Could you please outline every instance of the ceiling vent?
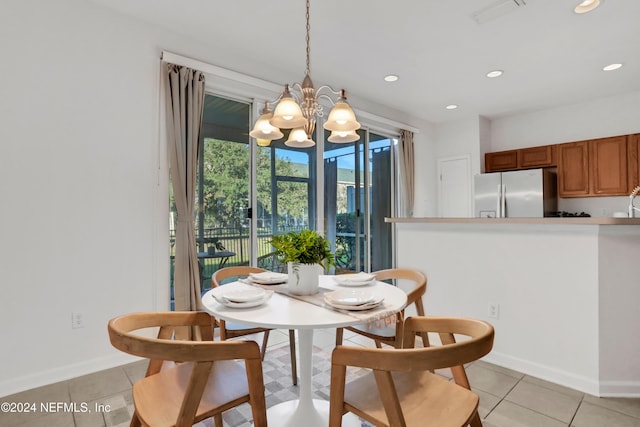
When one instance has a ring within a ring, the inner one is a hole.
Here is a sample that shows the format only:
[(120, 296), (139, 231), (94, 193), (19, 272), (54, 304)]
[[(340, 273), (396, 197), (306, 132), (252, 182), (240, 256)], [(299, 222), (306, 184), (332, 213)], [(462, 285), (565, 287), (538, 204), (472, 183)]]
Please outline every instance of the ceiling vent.
[(472, 19), (479, 24), (483, 24), (487, 22), (510, 13), (527, 5), (526, 4), (525, 0), (499, 0), (471, 14)]

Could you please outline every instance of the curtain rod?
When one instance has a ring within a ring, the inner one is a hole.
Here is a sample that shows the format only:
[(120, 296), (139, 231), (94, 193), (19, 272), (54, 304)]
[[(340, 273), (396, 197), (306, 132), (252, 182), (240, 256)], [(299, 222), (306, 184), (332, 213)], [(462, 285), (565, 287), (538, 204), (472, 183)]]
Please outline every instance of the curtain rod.
[[(162, 61), (184, 66), (217, 76), (256, 87), (268, 90), (280, 94), (284, 85), (278, 84), (231, 70), (194, 59), (166, 51), (161, 51), (161, 58)], [(358, 116), (371, 122), (387, 125), (395, 128), (407, 130), (419, 134), (420, 130), (412, 126), (379, 116), (375, 114), (360, 110), (352, 107)]]

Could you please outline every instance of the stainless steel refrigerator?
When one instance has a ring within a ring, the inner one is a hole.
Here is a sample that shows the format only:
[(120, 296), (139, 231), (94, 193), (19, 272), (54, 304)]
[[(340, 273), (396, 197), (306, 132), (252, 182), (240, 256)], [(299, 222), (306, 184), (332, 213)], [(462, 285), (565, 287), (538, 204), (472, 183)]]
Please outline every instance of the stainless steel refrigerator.
[(525, 170), (479, 174), (474, 176), (474, 201), (475, 217), (495, 218), (514, 217), (537, 217), (550, 216), (557, 211), (557, 181), (555, 171), (547, 169), (531, 169)]

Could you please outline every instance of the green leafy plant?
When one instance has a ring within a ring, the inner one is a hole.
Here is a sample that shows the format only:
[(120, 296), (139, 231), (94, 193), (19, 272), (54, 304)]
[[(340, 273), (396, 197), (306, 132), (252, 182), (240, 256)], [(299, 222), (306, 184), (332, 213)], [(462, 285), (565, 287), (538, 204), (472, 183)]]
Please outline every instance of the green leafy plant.
[(284, 263), (291, 262), (298, 263), (323, 265), (322, 262), (326, 261), (326, 268), (335, 265), (334, 256), (330, 249), (330, 243), (325, 237), (310, 229), (304, 229), (300, 231), (277, 235), (272, 235), (269, 242), (275, 249), (275, 253), (279, 260)]

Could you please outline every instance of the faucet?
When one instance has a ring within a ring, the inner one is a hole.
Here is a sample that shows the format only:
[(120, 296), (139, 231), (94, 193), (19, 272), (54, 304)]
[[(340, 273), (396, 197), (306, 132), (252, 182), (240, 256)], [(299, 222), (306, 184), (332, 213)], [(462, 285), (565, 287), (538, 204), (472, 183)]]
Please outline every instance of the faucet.
[(640, 186), (638, 186), (634, 188), (629, 197), (630, 199), (628, 210), (628, 214), (629, 218), (634, 218), (635, 216), (635, 211), (639, 211), (640, 213), (640, 208), (634, 206), (634, 199), (638, 194), (640, 191)]

